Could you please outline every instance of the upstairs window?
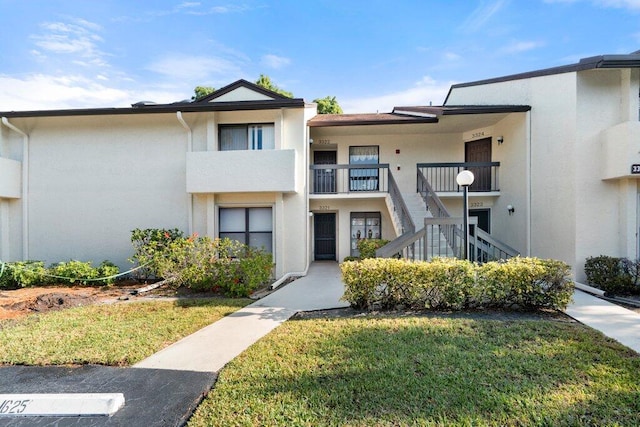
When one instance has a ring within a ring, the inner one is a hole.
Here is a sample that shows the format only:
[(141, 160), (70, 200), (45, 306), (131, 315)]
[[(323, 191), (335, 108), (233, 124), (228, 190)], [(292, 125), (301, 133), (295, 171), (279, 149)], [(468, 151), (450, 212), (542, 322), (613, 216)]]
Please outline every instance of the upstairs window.
[(220, 151), (239, 150), (266, 150), (275, 148), (275, 133), (273, 124), (250, 124), (248, 125), (221, 125), (219, 131)]

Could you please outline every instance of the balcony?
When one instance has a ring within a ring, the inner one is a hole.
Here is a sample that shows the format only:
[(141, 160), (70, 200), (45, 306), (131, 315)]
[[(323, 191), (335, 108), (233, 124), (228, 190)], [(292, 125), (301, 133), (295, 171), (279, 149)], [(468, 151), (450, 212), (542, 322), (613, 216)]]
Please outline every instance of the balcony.
[(186, 164), (186, 185), (188, 193), (263, 192), (295, 192), (296, 177), (295, 168), (295, 150), (236, 150), (232, 151), (214, 151), (192, 152), (187, 153)]
[(640, 137), (640, 122), (630, 121), (621, 123), (602, 132), (601, 136), (602, 152), (602, 170), (601, 175), (602, 179), (638, 178), (640, 172), (640, 154), (637, 147), (637, 142)]
[(345, 165), (328, 164), (324, 165), (310, 165), (310, 184), (311, 194), (321, 195), (342, 194), (358, 194), (387, 193), (389, 190), (389, 164), (351, 165)]
[(457, 185), (456, 177), (460, 171), (467, 169), (473, 172), (475, 178), (473, 183), (469, 188), (469, 192), (496, 192), (500, 191), (499, 182), (499, 162), (463, 162), (459, 163), (420, 163), (417, 165), (418, 171), (418, 175), (422, 175), (430, 184), (434, 192), (439, 193), (462, 193), (463, 189)]
[(21, 162), (5, 158), (0, 157), (0, 198), (21, 198)]

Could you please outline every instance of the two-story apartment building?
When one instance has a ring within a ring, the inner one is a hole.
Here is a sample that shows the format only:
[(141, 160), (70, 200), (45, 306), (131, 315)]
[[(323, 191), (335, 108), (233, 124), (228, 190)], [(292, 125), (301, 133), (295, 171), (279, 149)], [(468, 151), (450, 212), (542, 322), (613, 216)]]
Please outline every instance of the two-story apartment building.
[(285, 97), (240, 80), (199, 101), (168, 104), (138, 103), (130, 108), (4, 112), (0, 129), (0, 260), (39, 259), (48, 263), (72, 258), (99, 261), (107, 258), (126, 268), (131, 251), (130, 232), (133, 228), (165, 227), (216, 237), (229, 237), (273, 251), (276, 277), (302, 273), (313, 260), (338, 260), (357, 254), (358, 239), (380, 237), (395, 242), (393, 249), (415, 257), (458, 254), (460, 232), (448, 225), (463, 214), (462, 192), (455, 179), (459, 170), (470, 169), (476, 177), (469, 198), (470, 215), (474, 218), (474, 253), (490, 246), (511, 253), (561, 259), (572, 265), (580, 281), (585, 257), (603, 254), (638, 258), (640, 150), (639, 94), (640, 90), (640, 53), (588, 58), (572, 65), (453, 86), (443, 107), (401, 106), (386, 114), (316, 115), (316, 105)]
[(122, 267), (130, 267), (127, 258), (131, 255), (130, 232), (136, 228), (177, 228), (187, 233), (233, 238), (273, 252), (278, 278), (287, 272), (304, 272), (309, 256), (304, 245), (308, 228), (308, 200), (306, 191), (308, 138), (307, 121), (316, 114), (316, 106), (299, 99), (290, 99), (241, 80), (199, 101), (168, 104), (138, 103), (129, 108), (12, 112), (3, 113), (0, 143), (0, 260), (39, 259), (48, 263), (71, 259), (100, 261), (107, 258)]

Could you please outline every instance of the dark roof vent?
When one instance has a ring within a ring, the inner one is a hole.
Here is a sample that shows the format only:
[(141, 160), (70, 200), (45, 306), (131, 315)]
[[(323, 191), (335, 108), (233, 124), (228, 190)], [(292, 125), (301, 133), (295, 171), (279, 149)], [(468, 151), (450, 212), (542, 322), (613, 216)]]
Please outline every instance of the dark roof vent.
[(131, 105), (134, 108), (141, 108), (141, 107), (157, 105), (157, 103), (152, 101), (140, 101)]

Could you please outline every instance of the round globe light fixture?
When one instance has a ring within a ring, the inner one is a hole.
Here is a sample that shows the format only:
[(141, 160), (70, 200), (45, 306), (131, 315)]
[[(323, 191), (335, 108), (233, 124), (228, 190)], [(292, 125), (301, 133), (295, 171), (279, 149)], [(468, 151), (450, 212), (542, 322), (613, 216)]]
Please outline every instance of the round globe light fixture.
[(473, 183), (475, 178), (473, 173), (471, 171), (467, 170), (462, 170), (464, 171), (459, 172), (456, 178), (456, 181), (459, 186), (463, 187), (467, 187), (469, 186)]
[(468, 260), (470, 255), (469, 250), (469, 222), (468, 199), (468, 188), (474, 181), (474, 174), (468, 170), (461, 170), (456, 177), (456, 181), (459, 186), (463, 188), (463, 238), (464, 244), (462, 250), (462, 255), (463, 259)]

